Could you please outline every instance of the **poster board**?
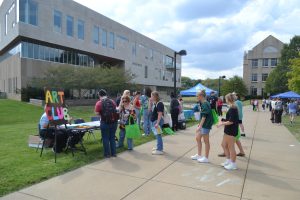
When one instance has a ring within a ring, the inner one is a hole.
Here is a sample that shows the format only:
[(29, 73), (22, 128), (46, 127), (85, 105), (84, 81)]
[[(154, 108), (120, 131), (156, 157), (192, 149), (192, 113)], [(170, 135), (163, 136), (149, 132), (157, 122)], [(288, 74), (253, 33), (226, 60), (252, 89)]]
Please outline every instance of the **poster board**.
[(65, 103), (64, 90), (62, 89), (44, 88), (45, 94), (45, 111), (47, 115), (50, 125), (54, 125), (54, 126), (68, 123), (70, 117), (68, 113), (68, 110)]

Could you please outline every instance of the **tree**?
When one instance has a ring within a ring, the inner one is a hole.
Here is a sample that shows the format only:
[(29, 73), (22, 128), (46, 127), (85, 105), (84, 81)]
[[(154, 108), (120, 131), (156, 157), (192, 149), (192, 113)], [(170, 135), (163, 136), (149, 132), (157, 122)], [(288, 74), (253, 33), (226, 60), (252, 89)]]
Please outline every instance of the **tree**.
[(188, 77), (182, 76), (181, 79), (181, 83), (183, 91), (185, 89), (186, 89), (190, 88), (194, 86), (199, 83), (201, 83), (201, 79), (192, 79)]
[(246, 96), (247, 94), (247, 88), (242, 78), (237, 76), (235, 76), (229, 79), (230, 80), (225, 81), (221, 90), (221, 94), (224, 96), (229, 93), (235, 92), (239, 94), (241, 96)]
[[(290, 60), (291, 65), (289, 66), (290, 68), (290, 72), (287, 73), (288, 78), (288, 85), (289, 89), (298, 93), (300, 93), (300, 58), (299, 58), (295, 58)], [(300, 57), (300, 55), (298, 56)]]
[(291, 70), (290, 66), (291, 64), (291, 59), (297, 58), (299, 57), (300, 45), (300, 36), (295, 36), (291, 39), (289, 44), (285, 44), (281, 52), (281, 57), (277, 67), (270, 73), (268, 79), (267, 77), (266, 86), (266, 92), (272, 94), (274, 94), (287, 91), (288, 89), (288, 79), (287, 75)]
[(115, 94), (122, 91), (126, 88), (135, 84), (131, 82), (133, 78), (130, 73), (122, 68), (118, 67), (106, 67), (98, 66), (94, 68), (88, 67), (61, 66), (57, 67), (52, 67), (48, 69), (43, 77), (36, 78), (38, 77), (33, 78), (31, 85), (36, 88), (52, 87), (53, 88), (62, 88), (66, 90), (77, 90), (80, 98), (83, 90), (98, 89), (102, 88), (107, 90), (111, 94)]

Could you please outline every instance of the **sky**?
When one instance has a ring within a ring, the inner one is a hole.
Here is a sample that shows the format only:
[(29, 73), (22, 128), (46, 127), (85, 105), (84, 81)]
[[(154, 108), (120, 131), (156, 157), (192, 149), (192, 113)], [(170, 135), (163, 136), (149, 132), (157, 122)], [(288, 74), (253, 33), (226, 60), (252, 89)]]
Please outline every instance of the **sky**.
[(242, 65), (244, 52), (251, 49), (270, 34), (287, 44), (294, 35), (300, 35), (300, 28), (298, 21), (300, 18), (300, 0), (108, 0), (74, 0), (130, 28), (155, 40), (177, 51), (185, 49), (188, 55), (182, 58), (182, 75), (197, 79), (216, 78), (225, 74), (228, 78), (237, 75), (242, 76)]
[(237, 75), (242, 76), (242, 65), (244, 52), (251, 49), (257, 44), (268, 36), (272, 35), (287, 44), (294, 35), (300, 35), (300, 27), (297, 22), (300, 18), (300, 0), (162, 0), (87, 0), (74, 0), (120, 23), (145, 35), (177, 51), (184, 49), (187, 51), (188, 55), (182, 58), (182, 75), (197, 79), (216, 78), (225, 74), (228, 78)]

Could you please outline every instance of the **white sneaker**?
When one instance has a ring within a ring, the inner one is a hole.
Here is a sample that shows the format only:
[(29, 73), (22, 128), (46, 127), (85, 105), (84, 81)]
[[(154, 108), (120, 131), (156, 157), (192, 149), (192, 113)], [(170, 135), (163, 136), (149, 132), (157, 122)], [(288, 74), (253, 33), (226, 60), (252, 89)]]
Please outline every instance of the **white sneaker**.
[(200, 156), (197, 154), (196, 154), (192, 156), (191, 157), (192, 160), (197, 160), (202, 158), (202, 156)]
[(229, 164), (230, 164), (230, 160), (228, 159), (226, 159), (224, 163), (221, 163), (221, 166), (225, 167), (226, 166)]
[(153, 151), (157, 150), (157, 148), (155, 147), (153, 147), (152, 150)]
[(163, 151), (155, 150), (153, 152), (152, 150), (152, 155), (163, 155), (165, 153)]
[(231, 163), (223, 167), (226, 169), (229, 170), (236, 170), (237, 168), (236, 163), (230, 162)]
[(209, 160), (204, 156), (196, 160), (199, 162), (202, 163), (209, 163)]

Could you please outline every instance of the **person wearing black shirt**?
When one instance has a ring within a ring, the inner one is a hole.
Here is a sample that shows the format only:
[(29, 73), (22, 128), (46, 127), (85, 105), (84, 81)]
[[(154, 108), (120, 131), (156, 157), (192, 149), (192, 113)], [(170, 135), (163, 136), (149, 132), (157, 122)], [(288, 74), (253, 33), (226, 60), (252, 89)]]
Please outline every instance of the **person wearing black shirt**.
[(178, 129), (178, 117), (180, 109), (180, 104), (178, 100), (172, 92), (171, 95), (170, 110), (172, 122), (172, 129), (173, 131), (177, 131)]
[(214, 109), (216, 112), (217, 114), (217, 106), (216, 106), (218, 99), (215, 95), (215, 93), (213, 90), (210, 94), (210, 98), (209, 96), (208, 101), (210, 104), (211, 109)]
[(238, 134), (239, 119), (238, 110), (234, 102), (236, 97), (232, 94), (230, 93), (225, 96), (226, 101), (229, 106), (229, 109), (226, 115), (226, 119), (222, 119), (220, 123), (219, 121), (218, 127), (224, 126), (224, 133), (225, 133), (223, 138), (222, 145), (224, 148), (225, 154), (227, 159), (226, 160), (222, 165), (225, 169), (229, 170), (233, 170), (237, 169), (236, 160), (235, 142), (235, 138)]
[(152, 131), (156, 137), (157, 143), (157, 147), (153, 149), (152, 154), (155, 155), (162, 155), (164, 154), (163, 149), (162, 130), (163, 121), (164, 105), (160, 100), (159, 95), (157, 91), (153, 91), (151, 94), (151, 99), (153, 103), (152, 106), (151, 125), (151, 127)]

